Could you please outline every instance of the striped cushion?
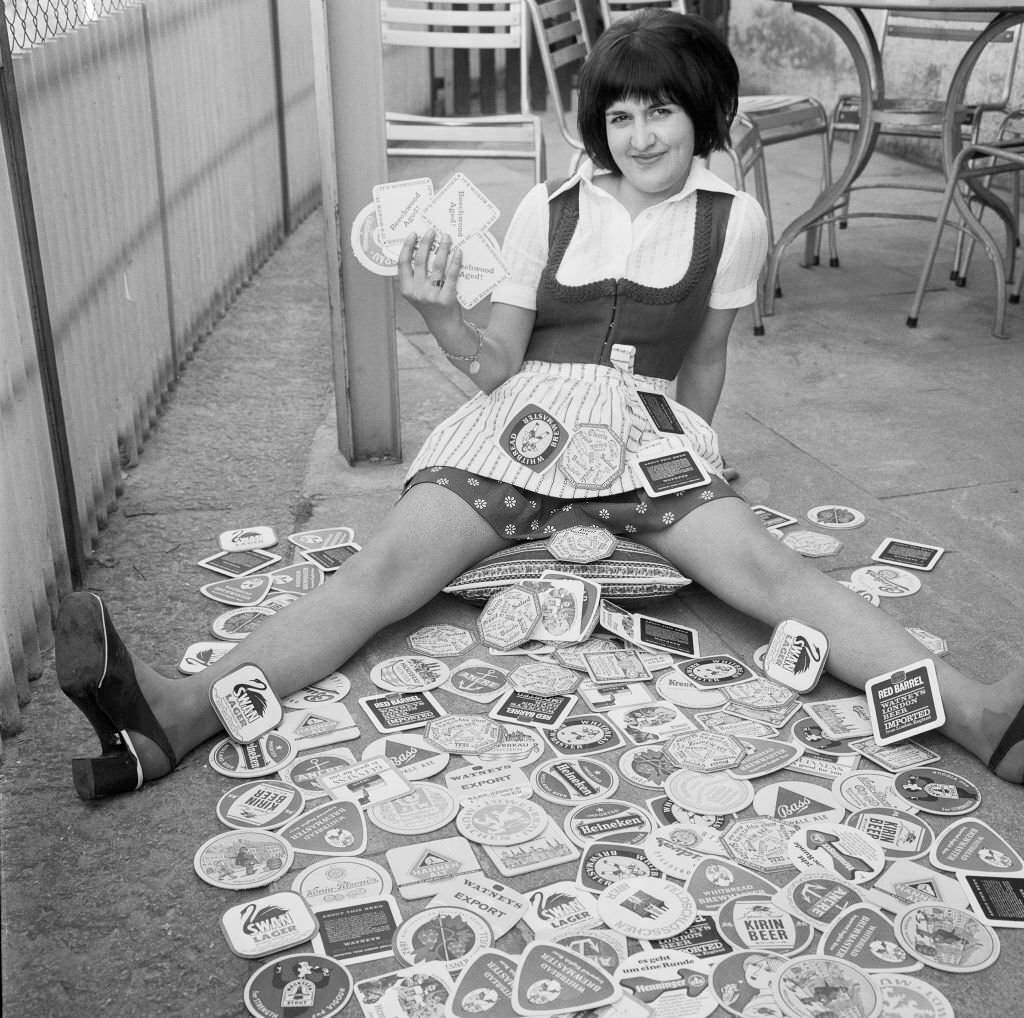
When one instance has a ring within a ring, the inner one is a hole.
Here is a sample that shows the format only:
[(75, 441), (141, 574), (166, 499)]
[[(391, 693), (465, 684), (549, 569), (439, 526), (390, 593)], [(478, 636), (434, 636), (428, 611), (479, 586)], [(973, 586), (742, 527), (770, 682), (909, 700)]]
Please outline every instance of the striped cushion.
[(555, 559), (548, 549), (548, 542), (533, 541), (520, 543), (492, 554), (453, 580), (443, 591), (473, 602), (485, 602), (499, 589), (525, 579), (537, 579), (545, 570), (554, 569), (593, 580), (601, 584), (603, 596), (619, 602), (646, 601), (669, 596), (691, 583), (666, 559), (656, 552), (635, 542), (619, 538), (614, 552), (607, 558), (587, 563), (568, 562)]

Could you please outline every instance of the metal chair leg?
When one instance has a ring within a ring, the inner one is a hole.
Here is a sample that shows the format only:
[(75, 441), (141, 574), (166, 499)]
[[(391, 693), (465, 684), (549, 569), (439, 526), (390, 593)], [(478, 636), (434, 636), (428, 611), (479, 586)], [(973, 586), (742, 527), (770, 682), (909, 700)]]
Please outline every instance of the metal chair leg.
[[(1024, 168), (1024, 152), (1009, 152), (990, 145), (979, 144), (969, 146), (961, 150), (953, 164), (928, 254), (907, 320), (907, 325), (912, 328), (917, 325), (927, 283), (933, 268), (943, 229), (947, 223), (950, 207), (956, 198), (963, 198), (958, 190), (964, 181), (971, 177), (984, 176), (986, 170), (991, 170), (991, 175), (1009, 172), (1019, 175)], [(1003, 220), (1006, 236), (1005, 251), (1001, 250), (994, 236), (972, 209), (969, 201), (964, 199), (956, 203), (961, 222), (957, 228), (970, 231), (972, 238), (980, 241), (993, 267), (996, 291), (994, 318), (992, 333), (998, 338), (1005, 338), (1008, 266), (1012, 269), (1011, 259), (1015, 253), (1016, 241), (1016, 226)], [(995, 157), (990, 165), (969, 167), (970, 162), (988, 156)], [(1019, 286), (1015, 286), (1015, 292), (1019, 293)]]
[(943, 202), (936, 223), (932, 239), (915, 293), (909, 314), (906, 320), (906, 325), (911, 328), (917, 327), (926, 288), (933, 269), (949, 209), (953, 201), (953, 193), (958, 185), (957, 174), (954, 172), (944, 193)]
[[(835, 219), (830, 216), (826, 225), (828, 235), (829, 253), (829, 267), (839, 267), (839, 260)], [(831, 151), (827, 138), (827, 134), (823, 134), (821, 138), (823, 153), (822, 157), (823, 175), (823, 190), (830, 188), (832, 184), (831, 159)], [(819, 248), (820, 246), (820, 231), (819, 233)]]

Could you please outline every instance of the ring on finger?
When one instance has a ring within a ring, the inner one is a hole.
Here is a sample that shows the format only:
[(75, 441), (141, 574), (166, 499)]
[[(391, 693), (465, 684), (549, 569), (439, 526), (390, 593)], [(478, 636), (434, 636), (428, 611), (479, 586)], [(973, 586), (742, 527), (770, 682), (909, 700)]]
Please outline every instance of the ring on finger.
[(444, 283), (444, 278), (438, 278), (431, 281), (433, 286), (439, 288), (443, 287)]

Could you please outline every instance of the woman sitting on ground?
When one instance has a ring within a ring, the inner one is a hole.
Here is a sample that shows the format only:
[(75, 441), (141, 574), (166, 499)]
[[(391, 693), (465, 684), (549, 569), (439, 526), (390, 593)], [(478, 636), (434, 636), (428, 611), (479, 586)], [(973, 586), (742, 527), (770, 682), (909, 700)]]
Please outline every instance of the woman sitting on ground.
[[(233, 650), (189, 681), (172, 680), (129, 654), (98, 597), (82, 592), (66, 598), (58, 620), (56, 662), (60, 686), (90, 720), (103, 745), (103, 756), (73, 761), (75, 788), (84, 799), (127, 790), (167, 774), (185, 754), (221, 731), (208, 694), (211, 684), (246, 663), (258, 666), (280, 697), (322, 678), (346, 663), (376, 632), (422, 607), (458, 574), (512, 542), (545, 538), (565, 527), (592, 523), (651, 547), (721, 600), (771, 626), (795, 617), (828, 635), (830, 673), (856, 687), (921, 658), (921, 645), (894, 618), (827, 576), (766, 532), (759, 519), (725, 482), (712, 420), (724, 382), (728, 336), (738, 310), (752, 303), (767, 244), (764, 216), (754, 201), (707, 170), (702, 159), (727, 145), (737, 102), (738, 72), (729, 50), (702, 20), (657, 9), (613, 25), (598, 40), (580, 78), (579, 127), (590, 160), (565, 184), (529, 190), (509, 226), (502, 252), (511, 276), (494, 291), (486, 330), (464, 321), (456, 296), (461, 252), (431, 232), (407, 238), (399, 262), (399, 291), (419, 311), (445, 354), (482, 390), (431, 435), (410, 469), (404, 493), (372, 538), (323, 585), (269, 619)], [(991, 685), (972, 681), (941, 659), (935, 662), (947, 718), (943, 731), (1009, 781), (1020, 782), (1024, 768), (1024, 668)], [(645, 491), (641, 461), (666, 455), (706, 473), (705, 485), (656, 498)]]

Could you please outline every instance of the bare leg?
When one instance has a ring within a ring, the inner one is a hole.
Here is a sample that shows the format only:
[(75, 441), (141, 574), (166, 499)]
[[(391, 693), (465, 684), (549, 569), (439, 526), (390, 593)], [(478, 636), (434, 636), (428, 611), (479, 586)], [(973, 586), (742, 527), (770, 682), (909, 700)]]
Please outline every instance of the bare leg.
[[(838, 678), (861, 690), (871, 678), (901, 668), (928, 655), (919, 642), (894, 618), (827, 576), (798, 554), (767, 534), (757, 517), (739, 499), (726, 499), (701, 506), (664, 532), (643, 535), (641, 541), (664, 555), (689, 577), (732, 606), (772, 626), (787, 618), (796, 618), (824, 632), (829, 640), (828, 671)], [(1024, 668), (991, 685), (977, 684), (942, 659), (934, 659), (947, 719), (942, 732), (986, 763), (1024, 700)], [(1024, 768), (1024, 744), (1012, 748), (996, 771), (1002, 777), (1019, 782)]]
[[(390, 512), (373, 538), (323, 585), (269, 619), (221, 659), (188, 681), (167, 678), (132, 656), (138, 686), (178, 758), (222, 730), (209, 702), (209, 690), (214, 681), (248, 662), (260, 668), (278, 695), (284, 696), (327, 675), (340, 666), (379, 630), (416, 610), (432, 598), (456, 575), (506, 544), (461, 498), (432, 483), (415, 485)], [(128, 730), (147, 779), (163, 776), (170, 768), (165, 752), (145, 735)]]

